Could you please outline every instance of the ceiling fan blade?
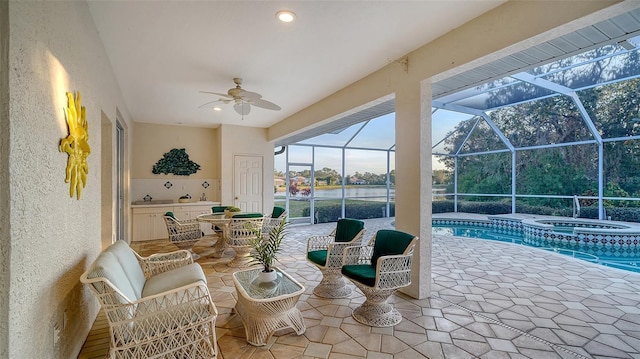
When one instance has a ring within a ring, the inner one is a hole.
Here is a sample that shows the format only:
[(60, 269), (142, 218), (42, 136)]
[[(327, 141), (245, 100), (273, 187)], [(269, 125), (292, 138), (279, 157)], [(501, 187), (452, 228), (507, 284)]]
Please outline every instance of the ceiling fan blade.
[(243, 116), (248, 115), (250, 112), (251, 108), (250, 104), (244, 101), (239, 101), (234, 104), (234, 110), (239, 114)]
[(250, 100), (249, 103), (257, 107), (258, 107), (266, 109), (278, 111), (281, 110), (281, 107), (269, 101), (268, 101), (261, 99), (257, 99), (253, 100)]
[(220, 102), (220, 100), (213, 100), (215, 101), (211, 101), (204, 104), (198, 107), (199, 108), (201, 109), (218, 102)]
[(259, 94), (254, 92), (243, 90), (241, 92), (240, 90), (239, 96), (245, 99), (250, 100), (256, 100), (262, 98), (262, 95)]
[(215, 92), (203, 91), (198, 91), (201, 93), (212, 94), (224, 97), (229, 99), (233, 99), (233, 97), (232, 97), (227, 94), (219, 93)]

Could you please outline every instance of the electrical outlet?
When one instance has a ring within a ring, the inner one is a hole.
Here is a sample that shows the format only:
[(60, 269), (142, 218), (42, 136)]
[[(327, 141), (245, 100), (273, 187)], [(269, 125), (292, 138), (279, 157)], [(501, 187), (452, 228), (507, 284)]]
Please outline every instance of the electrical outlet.
[(61, 333), (60, 327), (58, 323), (55, 323), (53, 329), (53, 343), (55, 347), (58, 343), (60, 339)]

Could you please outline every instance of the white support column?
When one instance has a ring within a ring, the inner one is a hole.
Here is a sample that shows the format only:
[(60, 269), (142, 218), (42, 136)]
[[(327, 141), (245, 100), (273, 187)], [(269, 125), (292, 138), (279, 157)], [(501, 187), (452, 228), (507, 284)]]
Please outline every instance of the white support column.
[(415, 249), (412, 272), (412, 284), (401, 291), (412, 297), (420, 299), (429, 297), (431, 288), (431, 254), (432, 246), (431, 223), (431, 207), (432, 197), (431, 168), (432, 164), (431, 151), (431, 84), (428, 80), (421, 83), (407, 81), (396, 93), (396, 120), (395, 124), (396, 136), (396, 229), (414, 234), (419, 237), (419, 244)]

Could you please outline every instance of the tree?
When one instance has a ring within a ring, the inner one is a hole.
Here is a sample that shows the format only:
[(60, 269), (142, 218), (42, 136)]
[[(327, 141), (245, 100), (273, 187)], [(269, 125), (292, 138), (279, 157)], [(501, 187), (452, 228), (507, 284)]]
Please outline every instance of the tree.
[[(518, 151), (516, 159), (517, 189), (519, 194), (568, 195), (597, 192), (598, 169), (597, 162), (597, 144), (582, 144), (563, 147)], [(516, 148), (583, 141), (595, 139), (571, 97), (562, 94), (544, 98), (511, 106), (498, 108), (490, 113), (490, 118)], [(603, 138), (621, 138), (640, 135), (640, 80), (633, 79), (591, 88), (577, 92), (581, 101)], [(458, 157), (458, 187), (460, 192), (485, 193), (509, 193), (510, 187), (510, 153), (499, 154)], [(604, 143), (604, 172), (609, 192), (621, 195), (640, 194), (640, 140), (628, 140)], [(589, 62), (571, 69), (553, 72), (544, 77), (549, 80), (571, 88), (611, 81), (624, 76), (635, 76), (640, 73), (640, 60), (636, 51), (620, 56), (615, 60)], [(445, 143), (445, 149), (451, 153), (468, 153), (495, 150), (505, 147), (482, 118), (477, 117), (460, 123)], [(505, 81), (506, 86), (489, 93), (488, 106), (500, 106), (540, 96), (548, 96), (552, 93), (548, 90), (524, 83), (510, 85)], [(593, 50), (584, 55), (555, 62), (533, 70), (534, 74), (557, 70), (579, 61), (607, 54), (611, 48)], [(450, 157), (442, 160), (448, 170), (454, 170), (454, 159)], [(468, 132), (475, 126), (473, 133), (467, 137)]]

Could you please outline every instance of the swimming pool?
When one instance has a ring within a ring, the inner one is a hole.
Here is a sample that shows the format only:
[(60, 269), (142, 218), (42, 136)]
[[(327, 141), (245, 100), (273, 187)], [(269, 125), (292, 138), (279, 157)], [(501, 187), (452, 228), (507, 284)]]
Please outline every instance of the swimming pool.
[[(598, 245), (567, 241), (559, 241), (547, 236), (538, 236), (528, 231), (516, 228), (497, 228), (491, 224), (482, 222), (463, 224), (440, 223), (434, 219), (432, 226), (432, 233), (482, 239), (493, 240), (534, 247), (574, 257), (583, 260), (607, 266), (640, 273), (640, 247), (631, 245), (612, 246), (606, 245)], [(571, 233), (573, 228), (563, 227), (556, 233)]]

